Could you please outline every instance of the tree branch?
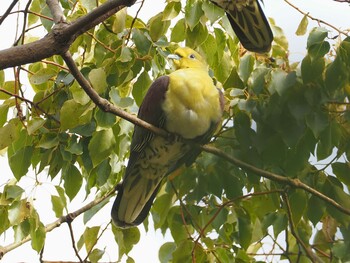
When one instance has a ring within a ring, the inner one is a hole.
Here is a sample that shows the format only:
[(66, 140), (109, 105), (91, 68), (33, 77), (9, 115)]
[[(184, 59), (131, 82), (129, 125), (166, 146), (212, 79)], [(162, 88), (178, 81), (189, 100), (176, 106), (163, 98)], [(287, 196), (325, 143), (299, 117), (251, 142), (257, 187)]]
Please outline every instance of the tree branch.
[(70, 221), (67, 222), (69, 229), (71, 238), (73, 249), (76, 255), (79, 260), (80, 263), (83, 263), (84, 262), (80, 256), (77, 247), (76, 249), (74, 234), (72, 227), (72, 222)]
[(257, 175), (271, 180), (277, 182), (296, 188), (302, 189), (311, 194), (314, 195), (320, 199), (333, 206), (337, 209), (345, 214), (350, 215), (350, 210), (341, 205), (332, 199), (311, 187), (306, 184), (302, 182), (297, 178), (294, 179), (280, 175), (267, 171), (258, 168), (254, 166), (244, 162), (212, 146), (206, 145), (202, 145), (201, 149), (206, 152), (211, 153), (226, 160), (231, 163), (241, 168), (246, 171), (252, 172)]
[[(60, 226), (64, 223), (71, 222), (77, 217), (103, 201), (107, 199), (114, 194), (115, 190), (116, 189), (112, 189), (112, 190), (101, 197), (100, 197), (96, 199), (84, 206), (73, 212), (59, 218), (53, 222), (45, 226), (45, 233), (51, 232), (54, 229)], [(0, 247), (0, 261), (4, 255), (9, 252), (24, 244), (32, 239), (30, 235), (28, 235), (28, 236), (20, 241), (16, 242), (15, 242), (4, 247)]]
[(285, 203), (287, 212), (288, 218), (289, 223), (291, 232), (294, 237), (299, 245), (302, 247), (308, 257), (315, 263), (320, 263), (322, 262), (313, 252), (310, 247), (307, 246), (301, 239), (297, 233), (295, 229), (295, 226), (293, 220), (292, 213), (290, 205), (287, 194), (283, 192), (282, 197)]
[(13, 0), (9, 7), (8, 8), (2, 16), (0, 16), (0, 26), (6, 18), (11, 12), (11, 11), (16, 4), (17, 4), (18, 0)]
[[(306, 16), (312, 20), (313, 20), (321, 24), (323, 24), (337, 31), (337, 32), (346, 36), (350, 35), (344, 31), (340, 30), (338, 27), (334, 26), (331, 24), (327, 22), (320, 19), (316, 18), (301, 10), (301, 9), (294, 5), (288, 0), (284, 0), (286, 3), (305, 16)], [(344, 1), (338, 0), (339, 3), (340, 2), (345, 2), (348, 0)], [(338, 1), (337, 0), (333, 0), (336, 1)]]
[[(41, 39), (37, 41), (23, 45), (10, 48), (0, 51), (0, 70), (11, 67), (38, 61), (58, 54), (62, 54), (66, 52), (71, 44), (77, 37), (95, 26), (114, 14), (115, 13), (126, 6), (130, 6), (134, 4), (135, 0), (110, 0), (96, 8), (86, 15), (79, 18), (71, 24), (68, 24), (62, 21), (62, 14), (57, 9), (61, 7), (56, 4), (52, 4), (51, 8), (54, 10), (54, 20), (60, 22), (54, 26), (51, 32)], [(53, 0), (48, 0), (48, 2), (55, 1)]]

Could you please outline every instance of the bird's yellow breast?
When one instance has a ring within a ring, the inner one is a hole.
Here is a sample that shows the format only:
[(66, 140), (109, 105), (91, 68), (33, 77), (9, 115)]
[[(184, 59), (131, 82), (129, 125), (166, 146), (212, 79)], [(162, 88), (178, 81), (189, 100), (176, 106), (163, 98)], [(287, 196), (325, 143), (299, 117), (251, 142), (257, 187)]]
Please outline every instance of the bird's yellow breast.
[(170, 80), (169, 85), (164, 102), (162, 106), (165, 113), (166, 119), (165, 128), (170, 132), (178, 134), (187, 139), (191, 139), (201, 135), (208, 131), (212, 123), (220, 121), (221, 115), (221, 110), (219, 98), (219, 93), (206, 69), (190, 68), (186, 68), (177, 70), (169, 75)]

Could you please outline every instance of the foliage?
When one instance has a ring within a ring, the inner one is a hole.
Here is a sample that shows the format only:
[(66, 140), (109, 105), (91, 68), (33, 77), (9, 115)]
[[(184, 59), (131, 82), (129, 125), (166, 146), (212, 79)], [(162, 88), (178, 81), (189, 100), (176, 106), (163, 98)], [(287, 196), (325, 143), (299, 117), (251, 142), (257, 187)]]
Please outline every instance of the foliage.
[[(151, 82), (156, 78), (168, 72), (166, 56), (179, 45), (187, 45), (200, 51), (206, 58), (214, 76), (222, 85), (227, 100), (225, 118), (213, 144), (222, 151), (253, 166), (305, 184), (350, 210), (349, 187), (350, 128), (349, 124), (350, 70), (350, 38), (344, 39), (333, 51), (328, 40), (328, 32), (323, 28), (312, 28), (307, 41), (307, 55), (298, 63), (289, 63), (288, 43), (280, 27), (273, 25), (275, 38), (270, 57), (252, 54), (241, 49), (222, 10), (207, 1), (189, 0), (185, 2), (169, 1), (162, 13), (156, 14), (148, 21), (133, 18), (123, 9), (90, 31), (79, 36), (69, 49), (81, 71), (99, 95), (128, 112), (135, 113)], [(240, 168), (215, 155), (203, 153), (192, 166), (170, 176), (154, 203), (151, 213), (156, 228), (165, 233), (169, 229), (174, 241), (163, 244), (159, 252), (160, 262), (253, 262), (265, 247), (291, 262), (310, 262), (316, 258), (325, 261), (344, 262), (349, 261), (350, 238), (350, 215), (338, 210), (332, 203), (321, 200), (318, 196)], [(44, 173), (57, 182), (57, 194), (52, 196), (52, 206), (57, 218), (65, 214), (68, 202), (72, 202), (83, 185), (87, 194), (94, 189), (101, 196), (111, 191), (122, 178), (132, 133), (132, 125), (121, 118), (101, 110), (90, 100), (70, 73), (59, 55), (28, 65), (27, 70), (32, 90), (24, 91), (21, 82), (5, 79), (4, 71), (0, 71), (0, 149), (6, 151), (14, 179), (4, 186), (0, 194), (0, 234), (5, 235), (8, 229), (13, 228), (17, 242), (30, 235), (33, 249), (40, 252), (44, 245), (46, 232), (40, 216), (20, 185), (22, 179), (32, 170), (37, 174)], [(90, 261), (96, 262), (103, 256), (104, 250), (97, 248), (101, 226), (87, 228), (77, 245), (79, 250), (85, 246)], [(40, 24), (49, 32), (53, 23), (45, 17), (51, 15), (43, 0), (33, 0), (28, 13), (28, 27)], [(119, 250), (119, 259), (130, 251), (140, 238), (138, 228), (122, 230), (112, 227)], [(83, 1), (73, 4), (69, 1), (60, 1), (68, 20), (72, 21), (94, 8), (96, 1)], [(306, 32), (307, 18), (304, 18), (298, 29), (299, 35)], [(85, 224), (94, 215), (88, 211), (84, 217)], [(108, 202), (92, 207), (94, 214)]]

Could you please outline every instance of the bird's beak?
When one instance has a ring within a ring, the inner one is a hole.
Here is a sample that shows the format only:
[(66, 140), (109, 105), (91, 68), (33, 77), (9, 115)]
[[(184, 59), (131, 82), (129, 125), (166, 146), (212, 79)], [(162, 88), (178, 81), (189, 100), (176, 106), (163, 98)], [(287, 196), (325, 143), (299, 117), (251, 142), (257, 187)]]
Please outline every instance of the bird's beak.
[(175, 54), (170, 54), (166, 57), (169, 59), (175, 60), (179, 60), (180, 58), (180, 56)]
[(182, 58), (178, 55), (174, 54), (170, 54), (166, 57), (173, 63), (169, 63), (171, 64), (176, 68), (174, 69), (178, 69), (180, 65), (180, 58)]

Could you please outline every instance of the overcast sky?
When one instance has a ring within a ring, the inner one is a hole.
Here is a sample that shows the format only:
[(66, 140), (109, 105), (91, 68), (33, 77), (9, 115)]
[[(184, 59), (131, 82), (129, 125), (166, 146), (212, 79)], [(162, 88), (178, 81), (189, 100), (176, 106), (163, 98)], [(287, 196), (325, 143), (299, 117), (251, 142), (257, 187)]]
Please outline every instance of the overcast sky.
[[(277, 25), (283, 28), (288, 39), (291, 53), (293, 60), (300, 60), (305, 54), (306, 36), (299, 37), (295, 35), (295, 30), (303, 16), (282, 0), (265, 0), (265, 11), (266, 15), (275, 19)], [(349, 18), (350, 10), (349, 5), (335, 2), (331, 0), (289, 0), (296, 6), (305, 12), (309, 12), (311, 16), (321, 19), (345, 31), (350, 28), (350, 23)], [(70, 241), (68, 229), (66, 223), (59, 228), (48, 234), (45, 248), (44, 259), (49, 260), (76, 260)], [(21, 184), (26, 190), (29, 196), (36, 198), (35, 203), (42, 220), (45, 224), (54, 221), (55, 217), (51, 209), (50, 195), (53, 191), (53, 183), (48, 182), (44, 174), (40, 179), (46, 184), (33, 190), (34, 179), (30, 176), (21, 180)], [(141, 241), (130, 254), (137, 262), (148, 263), (158, 262), (158, 249), (164, 240), (159, 232), (155, 233), (151, 231), (145, 234), (141, 225), (142, 234)], [(33, 262), (38, 262), (38, 255), (32, 250), (29, 243), (26, 244), (5, 255), (2, 262), (16, 262), (20, 261)], [(0, 27), (0, 49), (9, 48), (14, 41), (14, 26), (16, 23), (16, 16), (12, 14)], [(141, 18), (147, 19), (163, 9), (163, 1), (146, 0), (144, 7), (140, 14)], [(110, 246), (113, 239), (111, 231), (106, 231), (104, 238), (98, 246), (101, 250), (105, 246), (109, 246), (104, 261), (116, 260), (117, 254), (117, 247)], [(106, 226), (110, 219), (110, 210), (112, 203), (111, 203), (97, 214), (93, 221), (89, 222), (89, 226), (98, 225)], [(12, 177), (12, 173), (8, 167), (6, 158), (0, 156), (0, 190), (2, 190), (4, 184)], [(88, 202), (88, 200), (84, 200), (84, 196), (80, 195), (69, 207), (71, 212)], [(82, 225), (82, 218), (81, 216), (73, 222), (76, 240), (78, 240), (82, 232), (78, 225)], [(0, 246), (3, 246), (13, 242), (12, 234), (8, 233), (5, 237), (1, 235)], [(0, 11), (2, 15), (12, 0), (1, 0)], [(129, 12), (134, 14), (140, 5), (137, 3)], [(309, 30), (318, 23), (310, 21)], [(20, 0), (23, 9), (27, 1)], [(335, 36), (336, 32), (331, 32), (331, 36)], [(54, 184), (59, 184), (56, 180)]]

